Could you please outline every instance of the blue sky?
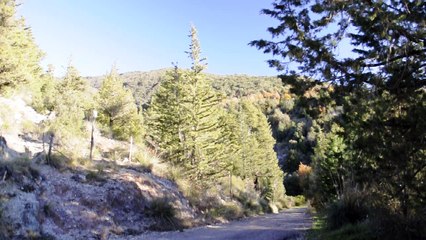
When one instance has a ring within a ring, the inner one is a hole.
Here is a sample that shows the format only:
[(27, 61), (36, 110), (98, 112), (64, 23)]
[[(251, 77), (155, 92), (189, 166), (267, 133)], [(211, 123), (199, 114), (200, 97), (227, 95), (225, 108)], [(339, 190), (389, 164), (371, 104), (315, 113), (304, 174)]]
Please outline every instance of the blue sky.
[(247, 45), (251, 40), (270, 37), (265, 28), (278, 24), (266, 15), (260, 15), (260, 10), (271, 6), (271, 1), (246, 0), (86, 0), (21, 0), (23, 4), (18, 9), (18, 14), (23, 16), (30, 27), (37, 43), (46, 54), (42, 64), (53, 64), (57, 75), (63, 74), (70, 60), (84, 76), (106, 74), (114, 63), (120, 72), (152, 70), (171, 66), (171, 62), (177, 62), (180, 67), (189, 67), (189, 60), (184, 52), (188, 49), (189, 41), (188, 35), (191, 22), (197, 27), (203, 53), (209, 64), (207, 72), (221, 74), (277, 75), (276, 70), (269, 68), (265, 61), (271, 57), (254, 48)]

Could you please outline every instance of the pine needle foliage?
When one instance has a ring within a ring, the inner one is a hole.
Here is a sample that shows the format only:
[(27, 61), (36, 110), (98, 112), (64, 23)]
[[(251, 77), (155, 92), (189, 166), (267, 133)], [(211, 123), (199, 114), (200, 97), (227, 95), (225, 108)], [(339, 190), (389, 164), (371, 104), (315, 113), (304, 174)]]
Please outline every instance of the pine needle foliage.
[(97, 102), (99, 110), (99, 116), (98, 121), (109, 129), (113, 138), (120, 140), (129, 140), (131, 136), (139, 139), (143, 139), (143, 122), (142, 115), (138, 113), (138, 110), (133, 96), (130, 90), (125, 88), (122, 80), (117, 73), (116, 69), (114, 67), (108, 76), (107, 75), (103, 81), (97, 96)]
[(0, 91), (4, 91), (15, 87), (21, 84), (30, 82), (38, 79), (41, 74), (41, 69), (39, 64), (43, 54), (35, 43), (30, 29), (26, 26), (23, 18), (16, 18), (16, 8), (17, 4), (15, 0), (2, 0), (0, 3)]

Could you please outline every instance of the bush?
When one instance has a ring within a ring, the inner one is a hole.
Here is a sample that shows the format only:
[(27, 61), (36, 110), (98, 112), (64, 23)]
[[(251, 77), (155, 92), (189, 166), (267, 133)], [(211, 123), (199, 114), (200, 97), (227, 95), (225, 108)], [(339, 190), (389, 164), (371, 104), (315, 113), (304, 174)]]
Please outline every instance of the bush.
[(144, 149), (143, 149), (136, 152), (134, 157), (136, 161), (140, 163), (142, 168), (149, 172), (153, 172), (152, 171), (154, 165), (151, 159), (153, 157)]
[(350, 192), (346, 192), (342, 197), (334, 202), (328, 206), (327, 210), (327, 228), (331, 230), (337, 229), (347, 224), (357, 224), (367, 219), (368, 214), (367, 199), (364, 193), (360, 192), (356, 190), (351, 190)]
[(169, 198), (165, 197), (161, 198), (157, 198), (151, 201), (151, 204), (147, 213), (156, 220), (155, 224), (151, 225), (150, 229), (157, 231), (167, 231), (179, 229), (182, 229), (182, 225), (176, 217), (177, 213)]
[(99, 170), (97, 171), (88, 171), (88, 173), (86, 175), (86, 180), (90, 182), (105, 182), (106, 180), (105, 176), (102, 174), (104, 174), (103, 171), (99, 171)]
[(306, 200), (304, 196), (303, 195), (299, 195), (294, 197), (294, 202), (295, 206), (301, 206), (305, 204), (306, 204)]
[(0, 161), (0, 175), (1, 181), (4, 177), (6, 181), (7, 180), (11, 178), (15, 181), (20, 182), (22, 181), (22, 177), (24, 176), (28, 178), (35, 179), (39, 177), (39, 170), (31, 166), (31, 162), (29, 159), (25, 158), (19, 158), (14, 160), (6, 161)]
[(426, 238), (426, 216), (421, 212), (405, 217), (402, 215), (389, 209), (385, 209), (375, 209), (372, 224), (376, 230), (377, 235), (379, 239), (403, 239), (407, 240), (424, 239)]
[(303, 192), (302, 187), (301, 189), (300, 183), (299, 176), (297, 172), (295, 172), (291, 174), (287, 174), (284, 179), (284, 183), (286, 194), (289, 196), (294, 196), (301, 195)]
[(171, 219), (175, 217), (176, 213), (176, 212), (174, 208), (170, 202), (168, 198), (157, 198), (152, 201), (149, 210), (150, 215), (153, 217), (163, 219)]
[(244, 212), (241, 206), (238, 204), (234, 202), (228, 202), (223, 204), (222, 204), (210, 209), (209, 213), (210, 217), (215, 218), (213, 219), (222, 218), (229, 220), (239, 219), (240, 218), (244, 216)]
[(321, 234), (319, 234), (318, 239), (323, 240), (343, 240), (341, 239), (348, 240), (371, 240), (375, 239), (374, 235), (369, 224), (365, 223), (360, 223), (358, 224), (348, 224), (337, 230), (332, 231), (324, 232)]

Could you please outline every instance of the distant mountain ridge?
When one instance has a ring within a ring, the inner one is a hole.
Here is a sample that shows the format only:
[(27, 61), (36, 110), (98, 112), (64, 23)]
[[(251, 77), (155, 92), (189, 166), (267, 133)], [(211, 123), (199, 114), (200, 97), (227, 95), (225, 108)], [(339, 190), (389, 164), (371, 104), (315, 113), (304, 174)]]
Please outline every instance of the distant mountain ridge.
[[(205, 76), (212, 84), (214, 88), (228, 97), (237, 97), (246, 96), (262, 92), (274, 92), (282, 89), (282, 84), (280, 79), (276, 77), (262, 76), (251, 76), (242, 74), (228, 75), (221, 75), (206, 73)], [(126, 87), (132, 90), (134, 96), (138, 104), (146, 104), (149, 102), (152, 95), (165, 77), (168, 71), (172, 70), (172, 68), (164, 68), (162, 69), (147, 71), (136, 71), (121, 73), (119, 75), (123, 80)], [(100, 87), (105, 76), (105, 75), (101, 76), (92, 76), (86, 77), (92, 87), (96, 88)]]

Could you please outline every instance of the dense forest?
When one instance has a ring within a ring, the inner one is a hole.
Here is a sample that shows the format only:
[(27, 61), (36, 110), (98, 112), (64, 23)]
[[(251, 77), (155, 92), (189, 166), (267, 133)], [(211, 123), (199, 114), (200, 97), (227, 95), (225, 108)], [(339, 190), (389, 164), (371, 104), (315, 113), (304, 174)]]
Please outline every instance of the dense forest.
[[(217, 75), (205, 73), (207, 64), (202, 52), (195, 27), (191, 25), (187, 53), (192, 65), (188, 67), (175, 66), (148, 72), (119, 73), (113, 65), (108, 75), (83, 77), (73, 65), (68, 66), (65, 76), (56, 78), (53, 67), (43, 71), (40, 63), (43, 56), (24, 20), (16, 18), (16, 1), (2, 0), (0, 4), (0, 96), (3, 100), (19, 96), (46, 120), (36, 124), (26, 121), (19, 127), (7, 107), (0, 108), (0, 136), (14, 132), (43, 140), (43, 162), (61, 172), (65, 169), (84, 169), (87, 178), (106, 182), (108, 165), (103, 165), (104, 160), (126, 159), (150, 173), (173, 182), (189, 203), (205, 220), (232, 219), (279, 210), (306, 202), (317, 219), (311, 234), (313, 239), (424, 239), (426, 235), (426, 90), (426, 2), (418, 0), (405, 1), (274, 1), (271, 8), (262, 10), (263, 14), (278, 20), (279, 24), (268, 29), (274, 40), (254, 40), (249, 44), (274, 57), (268, 64), (283, 73), (276, 77), (256, 77), (244, 75)], [(0, 159), (0, 172), (5, 176), (17, 174), (33, 175), (34, 168), (29, 157), (11, 162), (2, 144)], [(150, 215), (162, 220), (159, 225), (171, 225), (172, 229), (187, 227), (176, 220), (176, 209), (165, 199), (150, 204)], [(0, 211), (0, 238), (16, 237), (6, 223)], [(340, 57), (336, 51), (344, 41), (350, 42), (352, 57)], [(119, 147), (113, 150), (96, 145), (98, 139)], [(0, 210), (6, 205), (9, 198), (0, 194)], [(45, 216), (51, 211), (44, 205)]]

